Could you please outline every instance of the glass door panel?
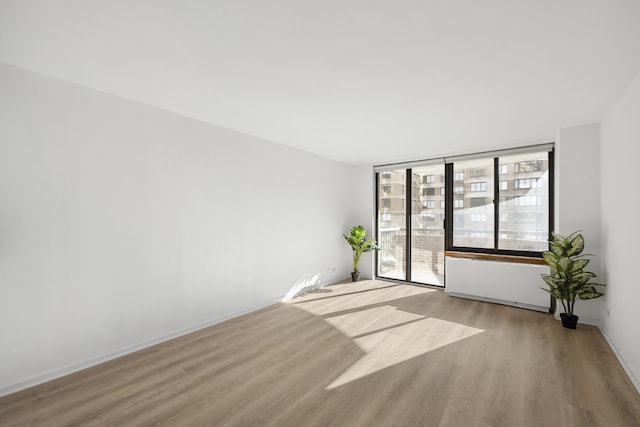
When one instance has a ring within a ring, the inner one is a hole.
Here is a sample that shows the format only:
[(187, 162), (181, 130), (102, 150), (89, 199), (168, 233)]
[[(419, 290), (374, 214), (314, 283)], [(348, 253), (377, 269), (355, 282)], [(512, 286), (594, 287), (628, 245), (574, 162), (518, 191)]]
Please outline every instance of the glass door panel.
[(406, 228), (406, 169), (383, 171), (379, 173), (378, 186), (378, 234), (377, 238), (380, 248), (378, 252), (378, 270), (377, 275), (380, 277), (407, 280), (405, 264)]
[(412, 226), (411, 235), (411, 258), (410, 281), (439, 286), (444, 286), (444, 238), (445, 192), (444, 163), (439, 164), (412, 168), (412, 201), (411, 222)]

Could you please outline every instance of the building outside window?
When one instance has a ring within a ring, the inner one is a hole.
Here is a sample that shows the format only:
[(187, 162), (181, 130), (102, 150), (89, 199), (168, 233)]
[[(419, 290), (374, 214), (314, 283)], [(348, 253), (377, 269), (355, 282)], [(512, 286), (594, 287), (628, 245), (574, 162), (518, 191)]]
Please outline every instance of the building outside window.
[(536, 188), (539, 184), (539, 179), (535, 178), (525, 178), (523, 179), (515, 179), (514, 182), (514, 189), (525, 189)]
[(483, 177), (487, 175), (487, 168), (484, 168), (480, 167), (478, 168), (471, 168), (470, 171), (470, 176), (473, 177)]
[(517, 173), (542, 172), (543, 162), (542, 160), (537, 160), (533, 161), (527, 161), (519, 162), (514, 164), (514, 169), (515, 173)]
[(485, 182), (472, 182), (470, 186), (470, 192), (486, 192), (487, 190), (487, 183)]

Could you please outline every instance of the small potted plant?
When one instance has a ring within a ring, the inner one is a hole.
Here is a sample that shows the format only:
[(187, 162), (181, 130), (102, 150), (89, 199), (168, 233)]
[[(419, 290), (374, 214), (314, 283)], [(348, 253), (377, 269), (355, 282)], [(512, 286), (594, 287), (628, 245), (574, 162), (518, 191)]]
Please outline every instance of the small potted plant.
[(351, 274), (353, 283), (359, 281), (359, 272), (358, 267), (360, 259), (362, 253), (368, 252), (379, 249), (374, 238), (366, 240), (366, 228), (360, 225), (355, 225), (350, 230), (350, 235), (343, 234), (343, 236), (350, 246), (351, 246), (353, 254), (353, 271)]
[(578, 231), (564, 237), (552, 231), (553, 239), (550, 243), (550, 250), (543, 253), (544, 260), (553, 270), (552, 274), (541, 274), (548, 288), (541, 288), (562, 302), (564, 312), (560, 316), (564, 327), (572, 329), (576, 328), (579, 317), (573, 314), (576, 298), (584, 300), (598, 298), (604, 294), (595, 287), (603, 287), (603, 284), (589, 282), (596, 276), (593, 272), (583, 271), (589, 262), (582, 253), (584, 249), (584, 239)]

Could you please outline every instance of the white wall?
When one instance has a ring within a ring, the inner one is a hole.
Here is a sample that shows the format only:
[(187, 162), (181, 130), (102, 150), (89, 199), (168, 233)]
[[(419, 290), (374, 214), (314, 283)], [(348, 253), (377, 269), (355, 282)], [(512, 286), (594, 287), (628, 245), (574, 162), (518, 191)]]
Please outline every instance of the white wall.
[(350, 276), (350, 251), (340, 234), (363, 217), (360, 199), (352, 199), (352, 192), (369, 190), (352, 187), (351, 181), (360, 177), (351, 167), (306, 153), (189, 119), (117, 97), (101, 93), (0, 63), (0, 348), (0, 394), (4, 394), (153, 343), (276, 302), (300, 288), (336, 282)]
[[(557, 136), (555, 154), (555, 223), (554, 230), (562, 235), (567, 235), (580, 229), (585, 240), (585, 254), (592, 254), (586, 270), (594, 273), (598, 276), (594, 281), (602, 280), (601, 276), (603, 255), (600, 236), (601, 219), (600, 212), (600, 124), (589, 124), (581, 126), (560, 129)], [(600, 324), (602, 298), (588, 301), (577, 300), (574, 313), (579, 316), (581, 323)], [(562, 306), (558, 302), (557, 313), (563, 312)]]
[[(372, 166), (357, 166), (352, 169), (355, 175), (350, 186), (350, 190), (352, 193), (352, 200), (357, 204), (357, 216), (354, 217), (353, 224), (359, 224), (365, 226), (367, 230), (366, 238), (375, 237), (375, 180)], [(359, 270), (361, 273), (361, 279), (374, 278), (374, 260), (377, 255), (377, 252), (370, 252), (362, 255), (359, 266)]]
[(637, 388), (640, 390), (640, 343), (638, 329), (640, 322), (640, 311), (638, 307), (640, 300), (640, 289), (638, 277), (638, 216), (636, 188), (638, 167), (640, 156), (640, 74), (619, 99), (602, 122), (602, 147), (601, 151), (602, 173), (602, 233), (604, 261), (604, 280), (607, 285), (604, 301), (603, 329)]

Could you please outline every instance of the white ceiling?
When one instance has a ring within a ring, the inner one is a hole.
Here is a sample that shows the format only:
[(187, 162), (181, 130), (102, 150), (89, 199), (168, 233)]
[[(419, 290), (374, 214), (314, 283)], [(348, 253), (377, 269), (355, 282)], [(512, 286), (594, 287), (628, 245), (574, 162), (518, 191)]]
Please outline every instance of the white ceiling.
[(341, 0), (181, 0), (74, 0), (1, 0), (0, 5), (0, 60), (227, 128), (350, 163), (384, 163), (553, 140), (558, 128), (599, 121), (622, 91), (640, 71), (640, 1), (630, 0), (439, 0)]

